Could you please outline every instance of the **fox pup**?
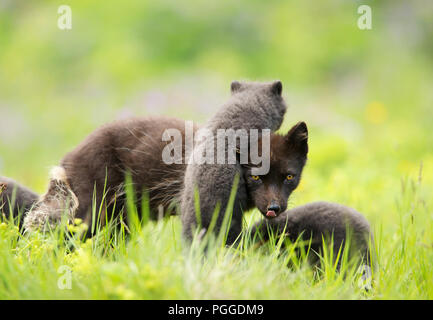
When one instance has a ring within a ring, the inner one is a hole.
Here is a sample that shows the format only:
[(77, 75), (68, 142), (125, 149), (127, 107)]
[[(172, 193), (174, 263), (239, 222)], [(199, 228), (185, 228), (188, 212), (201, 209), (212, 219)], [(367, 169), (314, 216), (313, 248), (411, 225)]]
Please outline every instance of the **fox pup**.
[[(26, 217), (24, 223), (26, 230), (46, 228), (47, 224), (54, 225), (60, 222), (63, 214), (68, 214), (68, 219), (81, 218), (89, 227), (92, 222), (92, 208), (93, 202), (97, 208), (103, 207), (99, 222), (103, 225), (109, 219), (122, 213), (126, 198), (125, 193), (125, 173), (130, 172), (139, 214), (143, 192), (147, 191), (149, 196), (150, 218), (156, 219), (161, 212), (175, 213), (169, 210), (171, 202), (175, 199), (182, 185), (182, 180), (185, 169), (185, 164), (166, 164), (160, 156), (167, 144), (162, 138), (163, 132), (167, 129), (177, 129), (185, 139), (185, 121), (176, 118), (159, 117), (136, 118), (112, 122), (97, 129), (61, 160), (60, 166), (53, 168), (47, 193), (43, 195), (33, 209)], [(193, 131), (198, 130), (195, 125)]]
[(370, 225), (363, 215), (356, 210), (340, 204), (325, 202), (321, 201), (311, 203), (288, 210), (275, 219), (262, 221), (257, 222), (251, 229), (251, 238), (260, 244), (269, 241), (271, 232), (274, 236), (274, 240), (284, 233), (293, 243), (299, 238), (308, 242), (311, 238), (311, 245), (309, 259), (313, 265), (317, 265), (320, 261), (319, 257), (322, 253), (323, 238), (327, 241), (333, 240), (333, 251), (335, 260), (340, 249), (343, 249), (348, 236), (350, 234), (350, 246), (349, 257), (358, 257), (363, 264), (370, 265), (370, 240), (372, 240)]

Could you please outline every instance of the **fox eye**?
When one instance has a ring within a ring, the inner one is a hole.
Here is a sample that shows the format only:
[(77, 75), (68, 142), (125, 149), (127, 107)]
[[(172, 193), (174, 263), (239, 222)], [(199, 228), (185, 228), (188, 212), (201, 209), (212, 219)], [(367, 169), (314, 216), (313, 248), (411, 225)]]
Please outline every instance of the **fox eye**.
[(256, 181), (260, 180), (260, 177), (256, 175), (252, 175), (251, 178)]
[(286, 180), (293, 180), (294, 176), (292, 174), (288, 174), (286, 177)]

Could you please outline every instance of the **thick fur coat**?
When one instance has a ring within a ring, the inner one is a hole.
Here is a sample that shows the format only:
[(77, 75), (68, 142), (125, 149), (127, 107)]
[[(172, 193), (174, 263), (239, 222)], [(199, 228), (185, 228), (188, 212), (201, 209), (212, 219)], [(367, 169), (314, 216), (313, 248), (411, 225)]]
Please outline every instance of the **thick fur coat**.
[[(104, 213), (99, 216), (99, 224), (104, 225), (107, 220), (123, 212), (126, 197), (125, 192), (125, 175), (129, 172), (131, 176), (139, 213), (141, 213), (141, 200), (144, 192), (148, 193), (151, 218), (156, 219), (160, 213), (167, 212), (175, 213), (169, 207), (181, 188), (186, 164), (166, 164), (163, 160), (161, 155), (168, 142), (162, 140), (163, 132), (169, 128), (178, 130), (185, 141), (185, 121), (173, 118), (163, 117), (145, 117), (116, 121), (105, 125), (96, 130), (62, 159), (60, 166), (53, 169), (49, 187), (47, 192), (35, 206), (25, 219), (25, 228), (29, 230), (43, 228), (48, 223), (55, 226), (65, 214), (70, 221), (76, 218), (81, 218), (88, 226), (92, 225), (92, 208), (93, 204)], [(193, 127), (194, 132), (198, 127)]]

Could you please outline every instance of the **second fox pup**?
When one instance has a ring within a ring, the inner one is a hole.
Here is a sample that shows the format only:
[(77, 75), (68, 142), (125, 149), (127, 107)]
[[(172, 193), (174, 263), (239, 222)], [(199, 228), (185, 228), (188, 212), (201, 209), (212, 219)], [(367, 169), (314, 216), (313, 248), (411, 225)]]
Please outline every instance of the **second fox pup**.
[[(289, 195), (297, 186), (300, 180), (300, 176), (305, 163), (308, 150), (307, 139), (308, 135), (305, 123), (301, 122), (294, 127), (286, 136), (272, 135), (270, 143), (270, 154), (265, 155), (270, 157), (270, 169), (267, 174), (260, 176), (253, 172), (254, 166), (249, 164), (193, 164), (188, 165), (185, 173), (184, 188), (181, 195), (181, 213), (183, 228), (183, 235), (190, 241), (197, 226), (207, 232), (211, 225), (215, 209), (218, 209), (213, 232), (217, 234), (220, 232), (232, 189), (235, 176), (239, 175), (239, 183), (236, 191), (227, 238), (227, 244), (233, 243), (241, 232), (243, 212), (256, 207), (268, 218), (276, 217), (280, 212), (285, 210)], [(276, 130), (280, 127), (286, 110), (286, 105), (281, 95), (282, 91), (282, 83), (277, 81), (272, 83), (245, 83), (233, 82), (232, 87), (232, 97), (208, 123), (205, 127), (213, 132), (221, 128), (243, 129), (248, 130), (252, 128)], [(196, 146), (193, 153), (202, 153), (207, 146), (206, 142), (201, 145)], [(195, 190), (198, 191), (200, 211), (196, 212), (196, 204)]]

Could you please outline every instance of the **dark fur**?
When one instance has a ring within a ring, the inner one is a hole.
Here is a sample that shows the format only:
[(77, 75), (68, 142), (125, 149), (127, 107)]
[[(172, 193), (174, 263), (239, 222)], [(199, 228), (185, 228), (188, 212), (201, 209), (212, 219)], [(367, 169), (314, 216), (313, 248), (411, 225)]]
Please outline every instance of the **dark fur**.
[[(158, 117), (145, 118), (117, 121), (103, 126), (92, 133), (61, 161), (60, 173), (53, 174), (47, 193), (41, 199), (26, 219), (26, 229), (40, 228), (48, 222), (56, 224), (60, 221), (63, 215), (67, 214), (69, 220), (80, 217), (90, 226), (92, 222), (91, 209), (94, 191), (96, 195), (96, 209), (103, 205), (103, 212), (116, 215), (122, 212), (125, 200), (124, 188), (125, 174), (128, 170), (131, 174), (136, 193), (138, 212), (141, 213), (140, 202), (143, 191), (149, 191), (151, 218), (156, 219), (161, 212), (175, 213), (169, 206), (177, 201), (182, 187), (186, 164), (167, 165), (162, 160), (162, 151), (168, 142), (163, 142), (161, 138), (165, 129), (170, 128), (178, 129), (185, 139), (185, 122), (174, 118)], [(305, 124), (301, 122), (285, 136), (271, 135), (271, 147), (275, 156), (271, 158), (271, 172), (262, 178), (267, 181), (261, 186), (249, 184), (249, 166), (242, 167), (242, 178), (251, 188), (251, 193), (244, 188), (243, 195), (247, 200), (247, 209), (257, 206), (263, 211), (271, 200), (277, 200), (284, 211), (289, 194), (298, 184), (302, 168), (305, 162), (307, 132)], [(269, 127), (274, 130), (279, 127), (286, 108), (281, 96), (281, 83), (261, 84), (254, 83), (246, 84), (234, 82), (232, 86), (233, 95), (229, 103), (208, 124), (214, 131), (218, 128), (239, 128), (239, 124), (248, 125), (241, 117), (242, 110), (246, 109), (251, 127)], [(289, 184), (285, 184), (279, 179), (272, 183), (271, 176), (280, 178), (286, 169), (297, 174), (297, 179)], [(224, 180), (224, 174), (215, 177), (220, 180), (219, 185), (231, 185), (232, 181)], [(234, 166), (228, 166), (231, 176)], [(105, 224), (105, 213), (101, 219), (101, 223)], [(105, 183), (105, 201), (102, 201)], [(267, 193), (269, 198), (259, 196)], [(265, 119), (263, 126), (259, 119)], [(194, 133), (199, 128), (194, 127)]]
[(136, 187), (136, 198), (140, 200), (143, 191), (148, 190), (149, 194), (151, 213), (152, 218), (157, 218), (157, 208), (161, 205), (166, 209), (181, 188), (183, 173), (186, 165), (180, 164), (167, 165), (162, 160), (162, 151), (168, 142), (161, 141), (162, 134), (166, 128), (175, 128), (182, 131), (184, 140), (184, 131), (185, 121), (171, 118), (159, 117), (141, 119), (134, 119), (116, 122), (101, 128), (84, 140), (75, 150), (64, 157), (60, 165), (65, 168), (71, 187), (79, 199), (79, 206), (76, 217), (86, 218), (92, 203), (89, 195), (93, 194), (94, 182), (96, 187), (97, 203), (101, 203), (104, 187), (105, 179), (107, 175), (107, 202), (111, 204), (117, 195), (118, 204), (121, 208), (123, 199), (125, 174), (128, 170), (131, 174), (133, 182)]
[[(124, 206), (125, 198), (125, 173), (130, 171), (136, 194), (138, 212), (141, 213), (140, 203), (144, 191), (148, 191), (151, 211), (151, 218), (157, 219), (160, 205), (165, 213), (181, 188), (185, 165), (181, 164), (166, 165), (162, 159), (162, 151), (168, 142), (162, 141), (162, 134), (166, 128), (176, 128), (184, 135), (185, 121), (173, 118), (161, 117), (148, 117), (117, 121), (103, 126), (92, 133), (72, 151), (65, 156), (61, 162), (61, 166), (64, 170), (65, 178), (52, 178), (47, 193), (32, 211), (26, 221), (26, 229), (40, 228), (47, 220), (54, 223), (59, 222), (61, 216), (60, 212), (66, 208), (72, 197), (76, 196), (78, 208), (69, 210), (69, 219), (80, 218), (90, 226), (92, 222), (91, 209), (95, 190), (97, 209), (102, 204), (104, 213), (101, 218), (102, 226), (105, 222), (105, 208), (109, 219), (115, 205), (114, 215), (118, 214)], [(52, 199), (54, 195), (63, 194), (65, 196)], [(105, 185), (105, 201), (103, 201), (104, 191)]]
[[(308, 131), (305, 122), (299, 122), (285, 135), (271, 134), (270, 161), (270, 170), (268, 174), (260, 176), (259, 180), (254, 180), (251, 173), (252, 165), (243, 165), (242, 168), (243, 177), (246, 183), (249, 202), (248, 203), (248, 208), (252, 208), (257, 207), (266, 219), (266, 212), (273, 207), (277, 215), (286, 210), (288, 199), (292, 192), (296, 189), (300, 182), (303, 169), (306, 163), (308, 150)], [(293, 175), (293, 179), (289, 181), (285, 178), (289, 174)]]
[(24, 218), (24, 214), (35, 204), (39, 197), (39, 195), (27, 188), (21, 185), (12, 179), (0, 176), (0, 212), (7, 218), (9, 218), (11, 213), (20, 225), (21, 226)]
[[(184, 187), (181, 196), (181, 216), (183, 227), (183, 235), (187, 240), (191, 240), (197, 224), (195, 206), (195, 190), (198, 190), (200, 205), (200, 213), (201, 227), (208, 231), (216, 206), (220, 205), (215, 227), (213, 231), (218, 234), (221, 228), (236, 174), (240, 177), (231, 217), (231, 224), (228, 232), (227, 243), (232, 243), (241, 232), (243, 212), (253, 207), (253, 204), (247, 190), (247, 183), (244, 178), (242, 166), (238, 164), (189, 164), (185, 172)], [(274, 132), (281, 126), (286, 109), (286, 105), (281, 95), (282, 88), (281, 81), (270, 83), (246, 83), (232, 82), (232, 96), (228, 101), (205, 126), (216, 136), (217, 129), (244, 129), (248, 131), (252, 129), (269, 129)], [(193, 153), (202, 154), (206, 148), (206, 141), (194, 147)]]
[[(108, 212), (112, 213), (112, 204), (116, 202), (115, 214), (120, 213), (124, 203), (123, 184), (126, 167), (130, 171), (137, 191), (136, 198), (141, 199), (141, 190), (148, 191), (150, 195), (150, 206), (152, 218), (156, 218), (158, 214), (158, 206), (162, 205), (164, 210), (174, 214), (174, 209), (170, 210), (169, 205), (177, 201), (183, 180), (185, 165), (178, 164), (166, 165), (161, 160), (161, 152), (166, 143), (160, 142), (163, 130), (174, 127), (179, 129), (184, 136), (184, 121), (172, 118), (153, 117), (148, 118), (113, 122), (98, 129), (88, 137), (75, 149), (65, 157), (63, 161), (66, 178), (64, 182), (61, 177), (51, 179), (48, 190), (25, 220), (28, 229), (38, 228), (42, 226), (48, 221), (55, 224), (60, 221), (65, 212), (70, 212), (70, 221), (75, 217), (81, 218), (90, 225), (91, 221), (90, 206), (92, 202), (93, 191), (86, 192), (83, 190), (92, 190), (96, 185), (96, 194), (102, 194), (105, 181), (105, 167), (110, 167), (111, 171), (107, 179), (107, 196)], [(244, 178), (248, 185), (251, 208), (257, 206), (265, 213), (267, 204), (272, 200), (278, 199), (282, 212), (285, 208), (288, 195), (297, 186), (299, 178), (291, 184), (283, 184), (280, 178), (283, 173), (279, 168), (287, 168), (300, 173), (305, 160), (296, 150), (300, 149), (292, 142), (303, 137), (294, 128), (304, 127), (298, 124), (285, 136), (271, 134), (271, 153), (277, 156), (271, 158), (271, 169), (268, 175), (262, 177), (265, 184), (261, 185), (251, 179), (248, 166), (244, 166)], [(117, 151), (109, 152), (118, 148), (123, 156), (122, 163), (117, 156), (110, 158)], [(271, 176), (278, 176), (273, 187)], [(71, 201), (76, 194), (77, 204)], [(261, 196), (268, 193), (269, 198)], [(96, 202), (98, 209), (101, 202)], [(73, 209), (76, 204), (78, 210)], [(301, 167), (295, 166), (297, 162)], [(112, 171), (116, 168), (121, 170)]]
[(334, 260), (341, 246), (343, 250), (346, 239), (348, 229), (351, 236), (349, 257), (359, 257), (364, 264), (370, 265), (369, 243), (372, 238), (370, 227), (368, 222), (363, 215), (354, 209), (338, 204), (326, 202), (314, 202), (286, 211), (278, 217), (270, 220), (263, 220), (256, 223), (251, 230), (251, 237), (260, 243), (269, 241), (271, 231), (277, 239), (284, 232), (291, 242), (295, 242), (299, 237), (303, 240), (308, 241), (312, 239), (311, 245), (310, 260), (313, 264), (319, 264), (319, 258), (317, 254), (322, 254), (322, 235), (328, 242), (333, 236), (333, 244)]

